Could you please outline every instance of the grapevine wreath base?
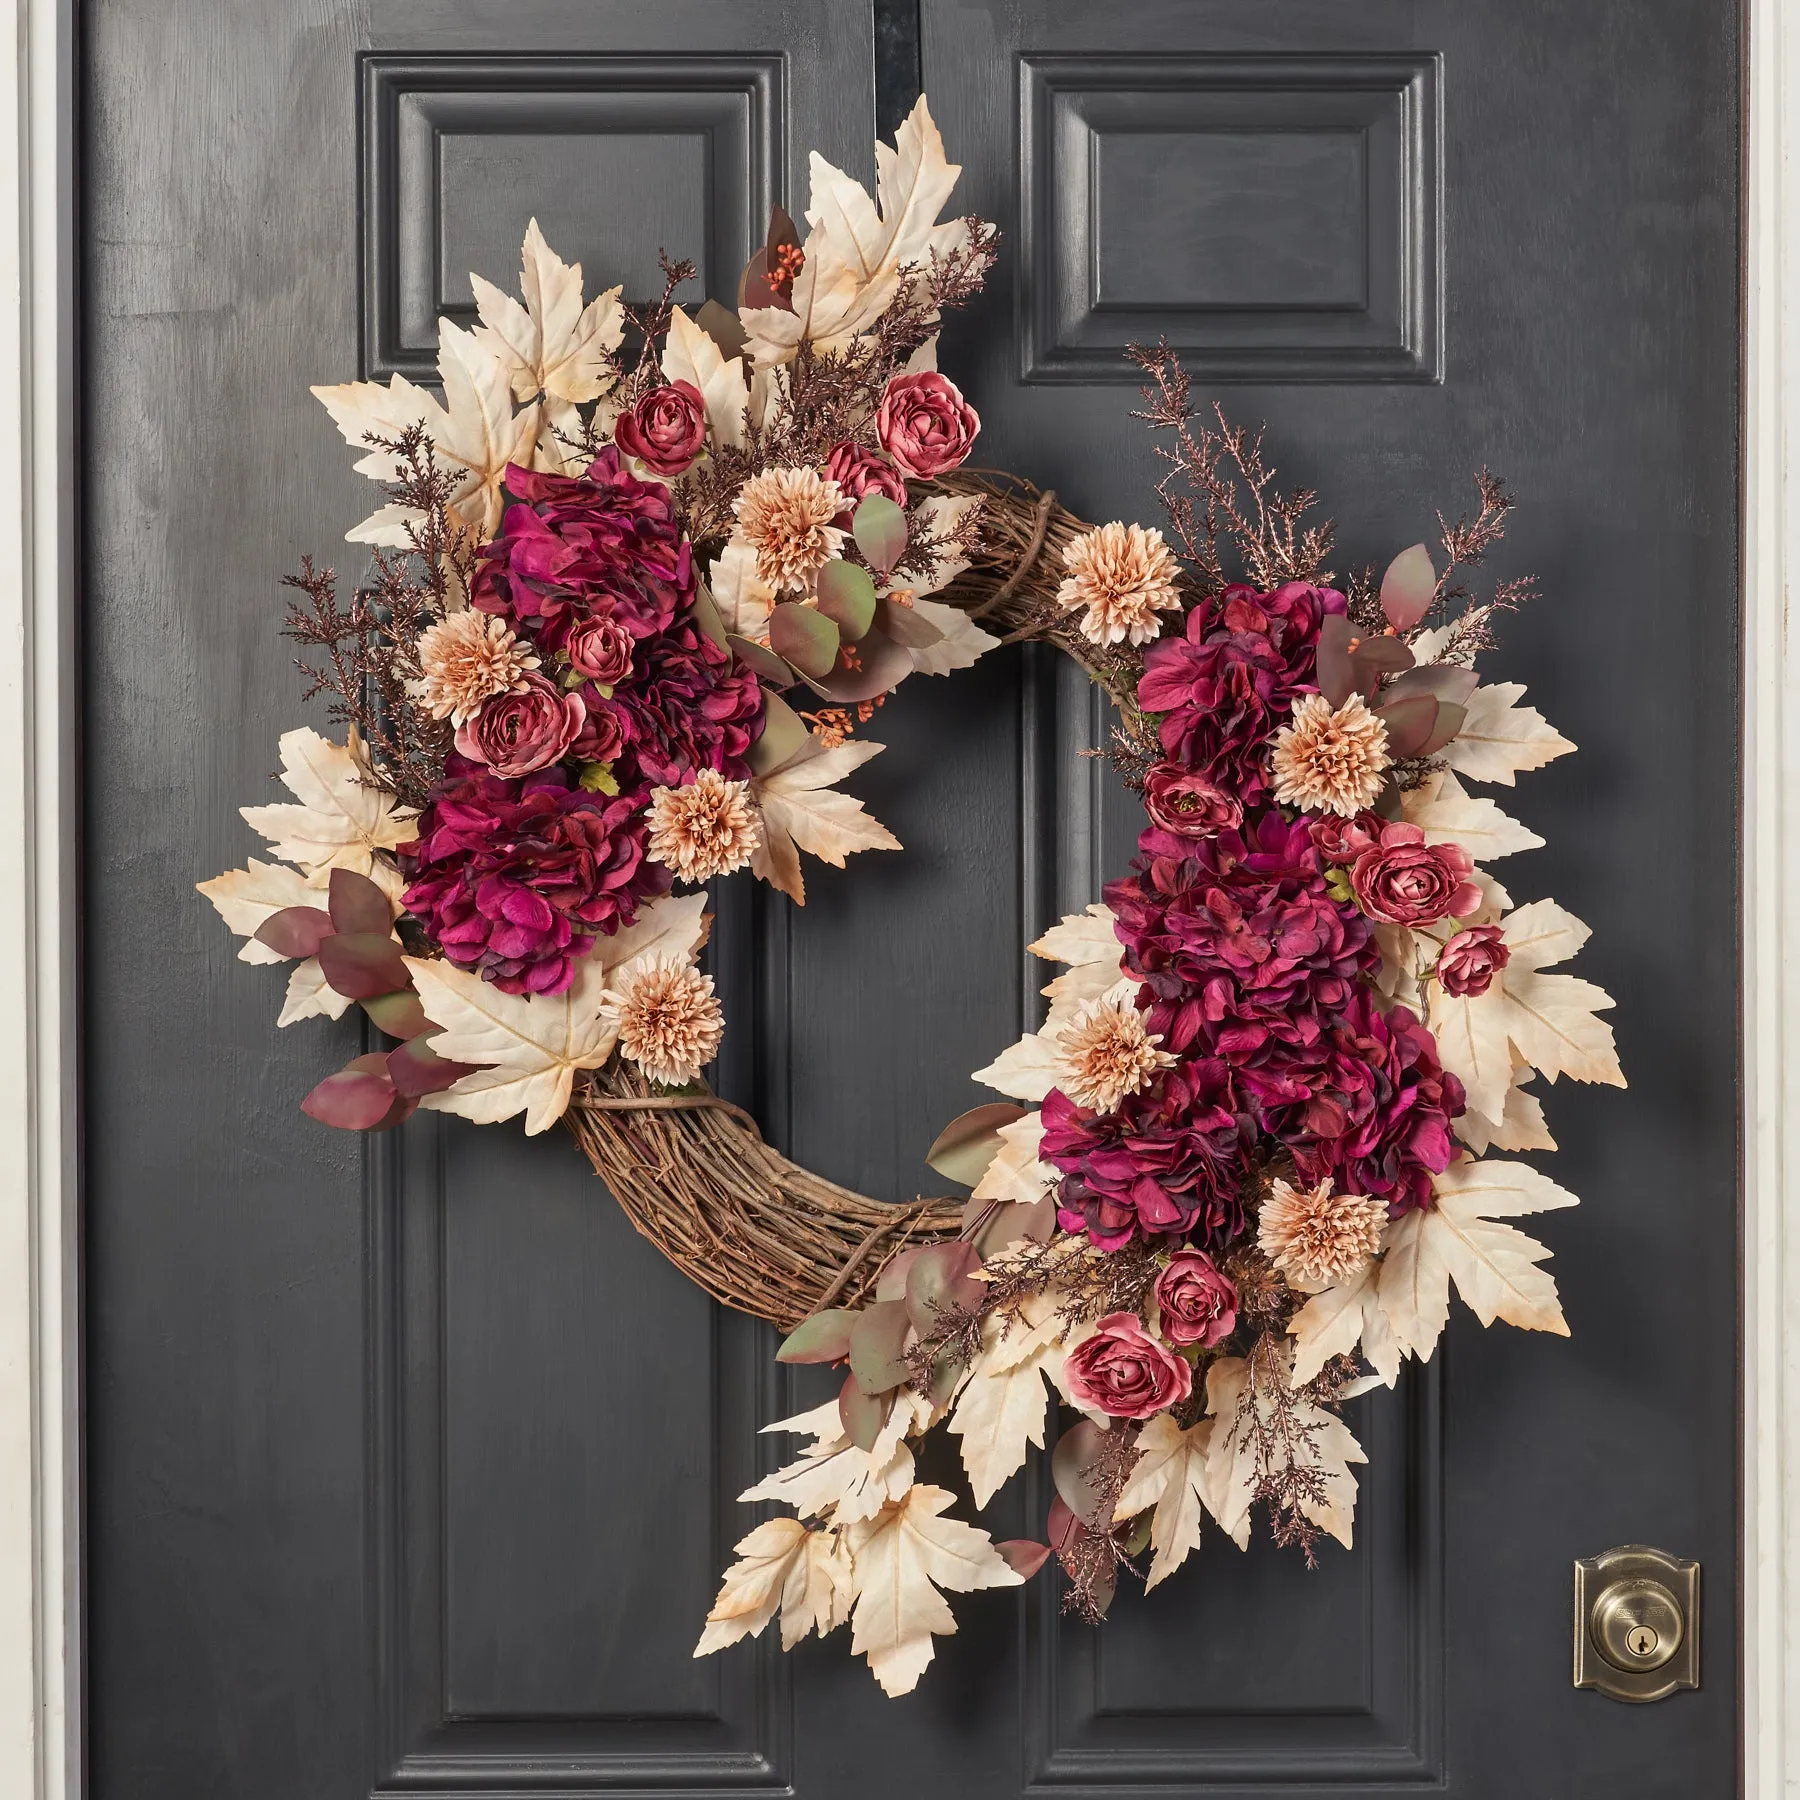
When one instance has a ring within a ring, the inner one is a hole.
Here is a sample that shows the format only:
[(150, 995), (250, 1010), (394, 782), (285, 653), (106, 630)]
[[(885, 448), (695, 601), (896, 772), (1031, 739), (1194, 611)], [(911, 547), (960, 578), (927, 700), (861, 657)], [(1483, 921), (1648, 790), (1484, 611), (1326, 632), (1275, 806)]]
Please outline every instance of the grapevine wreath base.
[[(201, 886), (253, 962), (287, 967), (280, 1026), (360, 1010), (368, 1048), (301, 1101), (324, 1125), (385, 1130), (422, 1107), (541, 1132), (562, 1120), (635, 1227), (717, 1300), (783, 1327), (780, 1360), (841, 1368), (837, 1398), (765, 1429), (811, 1440), (741, 1498), (785, 1506), (742, 1538), (694, 1653), (712, 1654), (779, 1623), (783, 1646), (843, 1625), (887, 1693), (910, 1691), (955, 1621), (945, 1597), (1062, 1570), (1065, 1607), (1098, 1622), (1126, 1575), (1157, 1586), (1213, 1527), (1243, 1547), (1256, 1514), (1280, 1544), (1350, 1543), (1361, 1449), (1339, 1410), (1437, 1345), (1454, 1289), (1481, 1321), (1567, 1334), (1546, 1248), (1511, 1222), (1577, 1202), (1515, 1153), (1555, 1149), (1534, 1079), (1623, 1083), (1600, 989), (1561, 970), (1589, 929), (1549, 898), (1518, 904), (1487, 866), (1542, 841), (1465, 782), (1503, 786), (1575, 748), (1475, 663), (1529, 582), (1470, 589), (1511, 504), (1484, 472), (1476, 510), (1372, 570), (1333, 575), (1331, 527), (1276, 484), (1257, 437), (1198, 409), (1167, 346), (1136, 349), (1167, 525), (1086, 524), (1022, 480), (972, 465), (978, 415), (936, 363), (940, 325), (982, 288), (998, 238), (979, 218), (938, 220), (957, 179), (923, 100), (877, 159), (877, 196), (815, 155), (806, 239), (778, 209), (730, 308), (680, 304), (694, 269), (674, 262), (653, 305), (597, 294), (529, 227), (516, 298), (476, 276), (477, 329), (440, 322), (437, 396), (400, 378), (315, 389), (383, 501), (349, 536), (370, 558), (347, 601), (332, 571), (304, 561), (285, 625), (343, 740), (296, 728), (279, 740), (286, 801), (242, 809), (267, 852)], [(702, 957), (710, 886), (742, 869), (804, 904), (803, 853), (826, 864), (902, 846), (840, 783), (882, 748), (868, 729), (895, 688), (1031, 638), (1074, 658), (1115, 708), (1105, 754), (1146, 812), (1131, 868), (1030, 947), (1057, 965), (1045, 1020), (974, 1077), (1003, 1096), (950, 1122), (924, 1159), (965, 1198), (868, 1199), (792, 1163), (704, 1080), (726, 1026)], [(942, 1425), (981, 1509), (1047, 1445), (1054, 1495), (1040, 1538), (995, 1542), (918, 1475), (912, 1445)]]

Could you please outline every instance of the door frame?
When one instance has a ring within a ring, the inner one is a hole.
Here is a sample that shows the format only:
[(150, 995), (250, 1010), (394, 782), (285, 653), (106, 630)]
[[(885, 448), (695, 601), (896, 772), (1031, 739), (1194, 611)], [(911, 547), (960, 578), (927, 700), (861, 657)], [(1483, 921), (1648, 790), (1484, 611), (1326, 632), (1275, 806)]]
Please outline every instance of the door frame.
[[(80, 1800), (83, 1791), (77, 906), (79, 880), (76, 385), (77, 166), (74, 0), (12, 0), (14, 30), (0, 41), (0, 967), (20, 978), (0, 981), (0, 1791), (32, 1800)], [(1800, 645), (1786, 632), (1788, 587), (1800, 585), (1800, 18), (1780, 0), (1743, 0), (1746, 58), (1741, 590), (1744, 640), (1742, 855), (1742, 1477), (1741, 1564), (1742, 1792), (1748, 1800), (1778, 1800), (1800, 1782), (1800, 1225), (1787, 1225), (1788, 1199), (1800, 1207)]]

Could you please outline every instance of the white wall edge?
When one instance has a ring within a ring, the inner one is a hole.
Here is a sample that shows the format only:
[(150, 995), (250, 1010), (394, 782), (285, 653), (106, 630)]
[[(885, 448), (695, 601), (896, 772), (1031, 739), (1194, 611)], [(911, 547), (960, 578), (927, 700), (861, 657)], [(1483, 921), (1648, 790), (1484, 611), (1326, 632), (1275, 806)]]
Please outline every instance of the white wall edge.
[(1743, 653), (1743, 795), (1744, 1269), (1743, 1556), (1744, 1793), (1748, 1800), (1786, 1800), (1800, 1791), (1800, 1660), (1794, 1655), (1800, 1572), (1800, 1484), (1793, 1475), (1800, 1446), (1800, 1234), (1786, 1219), (1790, 1198), (1800, 1198), (1800, 1066), (1800, 942), (1800, 651), (1789, 628), (1789, 581), (1800, 566), (1800, 476), (1790, 451), (1800, 429), (1800, 21), (1786, 0), (1749, 0), (1745, 222)]
[(81, 1671), (77, 1140), (75, 1126), (75, 727), (72, 571), (74, 536), (71, 185), (72, 62), (66, 0), (13, 0), (13, 31), (0, 40), (0, 523), (0, 964), (9, 978), (0, 981), (0, 1792), (28, 1800), (76, 1800), (81, 1788)]

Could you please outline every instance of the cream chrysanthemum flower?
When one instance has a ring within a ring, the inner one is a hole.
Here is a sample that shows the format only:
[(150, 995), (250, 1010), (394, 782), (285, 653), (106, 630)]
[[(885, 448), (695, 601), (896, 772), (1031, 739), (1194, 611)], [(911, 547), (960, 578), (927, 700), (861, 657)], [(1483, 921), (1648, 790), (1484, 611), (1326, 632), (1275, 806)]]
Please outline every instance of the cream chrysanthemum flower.
[(699, 884), (747, 865), (763, 839), (761, 821), (747, 782), (726, 780), (716, 769), (701, 768), (688, 786), (654, 788), (648, 811), (649, 832), (648, 853), (652, 860), (670, 869), (684, 882)]
[(538, 655), (497, 616), (468, 607), (426, 628), (416, 642), (423, 678), (413, 685), (434, 719), (448, 719), (458, 727), (468, 722), (486, 700), (522, 686), (525, 673), (538, 667)]
[(737, 522), (736, 534), (754, 553), (759, 577), (776, 590), (805, 590), (818, 570), (840, 550), (846, 533), (831, 523), (846, 504), (837, 483), (809, 467), (772, 469), (748, 479), (732, 505)]
[(687, 959), (653, 952), (615, 972), (612, 984), (602, 996), (603, 1015), (617, 1028), (619, 1051), (655, 1083), (672, 1087), (690, 1084), (717, 1052), (724, 1033), (723, 1019), (710, 977), (702, 975)]
[(1346, 1281), (1359, 1274), (1380, 1248), (1387, 1212), (1383, 1202), (1369, 1197), (1333, 1193), (1329, 1178), (1310, 1190), (1297, 1189), (1278, 1177), (1260, 1211), (1258, 1243), (1276, 1269), (1292, 1280), (1310, 1287), (1325, 1287)]
[(1087, 609), (1079, 627), (1083, 636), (1098, 645), (1147, 643), (1159, 635), (1162, 624), (1157, 613), (1181, 608), (1176, 582), (1179, 567), (1158, 529), (1113, 522), (1084, 533), (1064, 548), (1062, 560), (1066, 572), (1056, 597), (1063, 610)]
[(1087, 1002), (1056, 1036), (1056, 1085), (1077, 1104), (1103, 1114), (1115, 1111), (1124, 1098), (1143, 1089), (1161, 1069), (1174, 1065), (1176, 1058), (1160, 1049), (1161, 1037), (1148, 1032), (1137, 1009), (1102, 1000)]
[(1279, 730), (1274, 740), (1271, 763), (1276, 801), (1284, 804), (1351, 817), (1372, 804), (1380, 794), (1390, 761), (1386, 726), (1355, 693), (1335, 710), (1322, 694), (1308, 694), (1295, 701), (1291, 724)]

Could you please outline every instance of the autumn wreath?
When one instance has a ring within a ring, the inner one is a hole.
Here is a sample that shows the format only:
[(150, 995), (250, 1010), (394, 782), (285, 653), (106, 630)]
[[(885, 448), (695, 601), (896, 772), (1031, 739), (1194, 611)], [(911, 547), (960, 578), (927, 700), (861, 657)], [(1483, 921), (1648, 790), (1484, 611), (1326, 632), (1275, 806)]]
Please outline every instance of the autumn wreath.
[[(348, 538), (369, 548), (369, 573), (344, 601), (332, 570), (304, 564), (286, 624), (345, 741), (297, 728), (279, 744), (288, 802), (243, 809), (271, 854), (201, 885), (253, 961), (289, 966), (280, 1025), (357, 1006), (393, 1046), (357, 1056), (301, 1102), (322, 1123), (373, 1131), (426, 1107), (539, 1132), (564, 1119), (635, 1224), (722, 1301), (789, 1327), (782, 1360), (847, 1365), (839, 1397), (774, 1427), (811, 1441), (743, 1497), (788, 1505), (742, 1540), (696, 1654), (779, 1624), (784, 1644), (843, 1623), (889, 1693), (910, 1690), (954, 1621), (940, 1591), (1016, 1585), (1055, 1557), (1073, 1610), (1096, 1620), (1145, 1551), (1152, 1587), (1184, 1561), (1208, 1514), (1241, 1546), (1260, 1505), (1280, 1542), (1349, 1541), (1360, 1450), (1338, 1407), (1436, 1345), (1453, 1285), (1481, 1319), (1565, 1332), (1545, 1249), (1507, 1221), (1575, 1201), (1530, 1166), (1487, 1153), (1553, 1148), (1531, 1076), (1622, 1083), (1599, 989), (1559, 971), (1588, 930), (1549, 899), (1518, 906), (1483, 865), (1541, 841), (1463, 782), (1502, 783), (1574, 748), (1473, 664), (1528, 582), (1472, 595), (1465, 576), (1500, 539), (1509, 501), (1485, 474), (1475, 515), (1340, 587), (1309, 495), (1281, 493), (1256, 438), (1197, 408), (1167, 348), (1139, 351), (1169, 530), (1083, 523), (1023, 481), (969, 472), (978, 415), (935, 362), (941, 318), (980, 291), (997, 243), (978, 218), (937, 222), (957, 179), (923, 100), (877, 160), (877, 197), (815, 155), (806, 239), (779, 210), (731, 309), (677, 304), (692, 265), (667, 262), (661, 298), (635, 310), (614, 289), (593, 298), (531, 225), (517, 300), (476, 277), (478, 329), (440, 322), (440, 398), (402, 379), (315, 389), (384, 501)], [(882, 747), (861, 733), (901, 680), (962, 669), (1003, 641), (1049, 640), (1081, 664), (1117, 707), (1107, 753), (1147, 813), (1132, 869), (1031, 947), (1057, 965), (1046, 1021), (977, 1075), (1007, 1098), (948, 1125), (928, 1160), (970, 1197), (869, 1200), (790, 1163), (702, 1079), (725, 1028), (702, 953), (708, 884), (745, 868), (802, 902), (802, 852), (839, 867), (851, 852), (901, 847), (839, 783)], [(1052, 1389), (1080, 1416), (1056, 1434), (1044, 1539), (994, 1543), (916, 1476), (911, 1441), (947, 1422), (980, 1507), (1044, 1444)]]

